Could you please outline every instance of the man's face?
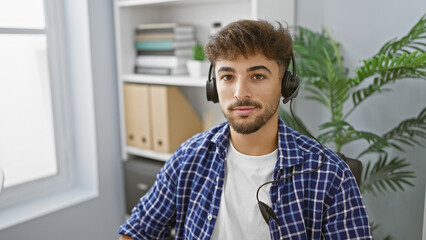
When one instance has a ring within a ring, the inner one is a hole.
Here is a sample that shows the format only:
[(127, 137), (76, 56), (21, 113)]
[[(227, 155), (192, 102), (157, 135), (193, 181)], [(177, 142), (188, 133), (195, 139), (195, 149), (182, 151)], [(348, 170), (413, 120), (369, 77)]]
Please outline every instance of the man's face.
[(241, 56), (234, 60), (217, 60), (215, 66), (217, 86), (219, 101), (222, 111), (233, 129), (237, 132), (243, 134), (249, 134), (257, 131), (275, 116), (278, 117), (278, 110), (281, 94), (281, 73), (278, 65), (275, 61), (267, 59), (263, 55), (259, 54), (248, 58)]

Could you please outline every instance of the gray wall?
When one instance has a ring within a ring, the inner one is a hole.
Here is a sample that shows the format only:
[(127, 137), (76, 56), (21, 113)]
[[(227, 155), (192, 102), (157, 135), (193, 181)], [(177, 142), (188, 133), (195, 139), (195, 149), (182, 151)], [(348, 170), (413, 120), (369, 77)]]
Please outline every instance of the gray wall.
[[(359, 65), (359, 61), (374, 55), (385, 42), (395, 37), (405, 35), (426, 11), (426, 1), (422, 0), (351, 0), (301, 0), (297, 2), (296, 24), (319, 31), (323, 25), (335, 39), (343, 45), (344, 65), (351, 70)], [(411, 169), (416, 171), (415, 188), (408, 187), (405, 192), (392, 193), (384, 196), (373, 197), (368, 195), (364, 196), (371, 220), (382, 225), (377, 231), (377, 239), (382, 239), (385, 234), (390, 234), (396, 239), (421, 239), (422, 233), (426, 175), (426, 148), (416, 148), (407, 148), (407, 154), (397, 154), (410, 160), (412, 164)], [(356, 110), (350, 120), (357, 128), (382, 133), (394, 127), (403, 119), (416, 116), (425, 105), (426, 101), (426, 83), (420, 79), (392, 85), (393, 93), (380, 95), (370, 99), (365, 105)], [(309, 126), (318, 126), (319, 119), (325, 119), (324, 112), (314, 103), (302, 100), (303, 94), (299, 97), (297, 103), (297, 112)], [(347, 153), (357, 153), (360, 145), (342, 149)], [(317, 128), (312, 131), (317, 132)]]
[(93, 0), (89, 1), (89, 12), (93, 73), (94, 81), (97, 136), (97, 148), (98, 156), (100, 196), (95, 199), (16, 226), (0, 231), (0, 239), (27, 239), (38, 240), (61, 239), (65, 240), (86, 239), (118, 239), (117, 229), (124, 218), (124, 196), (122, 184), (122, 179), (119, 133), (117, 90), (115, 64), (113, 17), (113, 6), (112, 1)]

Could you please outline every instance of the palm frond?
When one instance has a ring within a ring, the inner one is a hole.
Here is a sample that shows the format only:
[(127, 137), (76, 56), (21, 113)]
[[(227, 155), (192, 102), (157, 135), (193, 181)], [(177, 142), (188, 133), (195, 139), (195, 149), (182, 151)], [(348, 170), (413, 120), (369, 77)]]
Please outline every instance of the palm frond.
[(320, 134), (317, 138), (321, 143), (326, 144), (327, 144), (334, 141), (335, 140), (337, 135), (338, 135), (338, 131), (333, 130), (329, 130), (329, 131), (324, 132)]
[(426, 13), (420, 19), (412, 28), (407, 35), (398, 40), (396, 38), (391, 40), (384, 44), (382, 48), (379, 51), (377, 55), (384, 55), (389, 56), (400, 55), (405, 52), (408, 53), (413, 51), (424, 52), (426, 47), (424, 40), (426, 37)]
[(415, 78), (426, 79), (426, 45), (425, 41), (426, 37), (426, 13), (409, 32), (399, 40), (393, 39), (387, 42), (376, 55), (367, 60), (363, 61), (363, 65), (355, 70), (357, 77), (351, 79), (350, 83), (351, 87), (359, 85), (364, 80), (373, 76), (373, 83), (366, 87), (358, 90), (352, 94), (352, 98), (354, 105), (346, 114), (343, 119), (346, 119), (360, 103), (373, 94), (377, 92), (383, 91), (383, 86), (398, 79)]
[(332, 141), (336, 143), (337, 152), (341, 152), (340, 148), (349, 143), (359, 140), (365, 140), (368, 144), (377, 146), (377, 148), (381, 149), (385, 147), (390, 146), (390, 143), (384, 138), (376, 134), (370, 132), (357, 130), (351, 125), (347, 122), (342, 120), (334, 121), (324, 123), (320, 125), (320, 129), (323, 130), (331, 128), (333, 130), (329, 130), (318, 137), (327, 142)]
[(323, 32), (325, 32), (328, 39), (333, 49), (333, 52), (335, 56), (335, 61), (332, 62), (335, 62), (336, 68), (335, 73), (336, 73), (338, 78), (342, 78), (344, 77), (343, 74), (342, 57), (340, 51), (339, 45), (331, 36), (325, 28), (323, 28)]
[(399, 189), (404, 191), (406, 186), (414, 186), (410, 179), (415, 178), (414, 172), (406, 169), (411, 165), (404, 159), (400, 159), (396, 157), (389, 161), (386, 155), (381, 155), (376, 163), (368, 162), (363, 172), (363, 178), (362, 183), (360, 187), (361, 192), (367, 192), (375, 195), (379, 192), (385, 194), (391, 191), (391, 190), (395, 192)]
[[(391, 146), (401, 151), (404, 151), (400, 145), (405, 145), (413, 147), (416, 146), (424, 146), (424, 142), (426, 139), (426, 106), (418, 115), (417, 117), (407, 119), (403, 121), (397, 126), (384, 134), (383, 134), (382, 138), (391, 144)], [(359, 154), (358, 158), (367, 153), (378, 152), (383, 152), (383, 149), (378, 146), (372, 145)], [(422, 142), (418, 140), (424, 141)]]
[(333, 121), (323, 123), (319, 127), (320, 130), (324, 130), (329, 129), (318, 136), (318, 139), (325, 144), (330, 142), (334, 142), (336, 145), (336, 150), (337, 152), (341, 152), (341, 147), (346, 144), (341, 140), (345, 138), (349, 133), (348, 133), (352, 127), (349, 123), (341, 120), (331, 120)]
[(318, 102), (328, 108), (331, 112), (333, 120), (339, 120), (343, 115), (343, 104), (349, 97), (348, 93), (349, 89), (348, 79), (344, 75), (345, 72), (342, 66), (342, 58), (340, 53), (339, 44), (333, 40), (331, 36), (324, 29), (319, 33), (302, 27), (298, 27), (294, 39), (294, 45), (296, 60), (299, 59), (297, 63), (299, 67), (298, 75), (310, 80), (305, 82), (304, 89), (308, 90), (311, 94), (306, 98)]
[(324, 94), (324, 93), (315, 87), (311, 86), (305, 86), (304, 89), (305, 90), (309, 91), (312, 94), (308, 96), (307, 95), (306, 99), (314, 100), (322, 104), (327, 107), (328, 107), (327, 95), (326, 97)]
[(391, 57), (383, 55), (377, 55), (371, 58), (367, 59), (363, 61), (363, 66), (358, 67), (356, 70), (357, 78), (362, 81), (362, 80), (377, 74), (383, 75), (384, 74), (391, 74), (396, 75), (391, 79), (396, 79), (397, 75), (398, 76), (402, 74), (398, 72), (391, 72), (403, 69), (407, 70), (407, 74), (411, 74), (411, 76), (416, 77), (417, 75), (422, 78), (425, 77), (425, 69), (426, 65), (425, 60), (425, 53), (416, 51), (409, 53), (405, 52), (398, 56)]
[(334, 51), (333, 47), (324, 31), (320, 32), (315, 32), (303, 27), (297, 27), (295, 33), (293, 43), (294, 52), (298, 68), (297, 75), (303, 78), (311, 78), (315, 79), (320, 78), (324, 79), (327, 75), (327, 73), (322, 66), (325, 58), (324, 53), (326, 51), (335, 63), (335, 56), (333, 53)]
[(390, 144), (387, 140), (380, 136), (376, 134), (370, 132), (364, 131), (360, 131), (352, 130), (345, 140), (345, 144), (351, 142), (359, 140), (366, 140), (368, 144), (373, 145), (375, 145), (377, 148), (382, 149), (385, 147), (390, 146)]
[(328, 99), (328, 107), (331, 111), (332, 116), (331, 116), (333, 120), (340, 120), (343, 115), (343, 103), (347, 100), (349, 96), (348, 91), (348, 86), (346, 83), (345, 79), (339, 78), (338, 73), (335, 68), (333, 61), (329, 55), (325, 51), (325, 56), (324, 63), (327, 67), (327, 80), (325, 81), (325, 85), (324, 89), (321, 89), (325, 94)]
[(391, 58), (384, 56), (376, 56), (370, 59), (364, 60), (364, 65), (356, 69), (357, 78), (359, 82), (369, 77), (374, 77), (373, 83), (366, 87), (353, 92), (352, 97), (354, 108), (374, 93), (381, 91), (386, 84), (393, 82), (398, 79), (415, 78), (426, 79), (426, 53), (411, 52), (410, 54), (404, 53), (399, 56)]

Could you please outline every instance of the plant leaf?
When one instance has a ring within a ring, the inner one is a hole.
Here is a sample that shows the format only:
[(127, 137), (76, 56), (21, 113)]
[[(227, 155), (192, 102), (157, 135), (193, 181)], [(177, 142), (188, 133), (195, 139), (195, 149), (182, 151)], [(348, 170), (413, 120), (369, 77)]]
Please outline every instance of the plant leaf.
[(406, 169), (411, 165), (404, 159), (400, 159), (396, 157), (389, 161), (386, 155), (381, 155), (378, 160), (373, 164), (370, 160), (364, 169), (363, 174), (363, 179), (361, 183), (360, 188), (361, 192), (367, 192), (375, 195), (379, 192), (385, 194), (391, 191), (403, 190), (404, 192), (406, 186), (415, 186), (411, 181), (412, 178), (415, 178), (414, 172)]
[(369, 85), (356, 91), (352, 94), (352, 98), (354, 106), (355, 107), (365, 100), (367, 98), (373, 94), (381, 91), (383, 86), (399, 79), (413, 78), (426, 79), (426, 53), (413, 52), (409, 54), (403, 53), (399, 56), (392, 58), (382, 55), (371, 58), (364, 61), (364, 65), (356, 69), (358, 83), (369, 77), (374, 77), (373, 82)]
[(324, 139), (335, 142), (339, 152), (341, 147), (351, 142), (359, 140), (364, 140), (371, 145), (375, 145), (379, 150), (390, 145), (390, 144), (386, 139), (376, 134), (370, 132), (357, 130), (347, 122), (342, 120), (334, 121), (324, 123), (319, 126), (320, 129), (323, 130), (331, 128), (324, 136), (320, 135)]
[[(384, 134), (383, 134), (382, 138), (391, 144), (391, 146), (403, 152), (403, 147), (400, 145), (405, 145), (413, 147), (416, 146), (424, 146), (424, 144), (416, 139), (419, 139), (425, 141), (426, 139), (426, 107), (424, 107), (417, 117), (407, 119), (403, 121), (397, 126)], [(371, 145), (357, 156), (360, 157), (367, 153), (377, 152), (381, 152), (384, 150), (378, 146)]]
[(422, 40), (426, 39), (426, 13), (420, 19), (412, 28), (407, 35), (398, 40), (396, 38), (391, 40), (384, 44), (382, 48), (379, 51), (377, 55), (383, 55), (390, 56), (399, 55), (405, 52), (410, 52), (414, 49), (415, 51), (424, 52), (426, 44)]

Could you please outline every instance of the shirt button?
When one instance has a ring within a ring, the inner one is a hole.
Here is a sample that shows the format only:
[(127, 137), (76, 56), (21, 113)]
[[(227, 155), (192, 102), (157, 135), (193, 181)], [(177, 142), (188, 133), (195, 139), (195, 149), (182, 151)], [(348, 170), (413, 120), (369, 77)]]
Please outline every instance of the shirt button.
[(207, 218), (209, 221), (212, 220), (213, 217), (210, 213)]
[(219, 177), (216, 177), (216, 181), (218, 182), (219, 181)]

